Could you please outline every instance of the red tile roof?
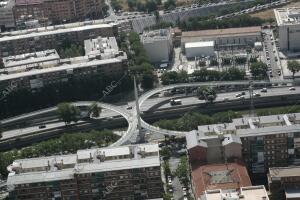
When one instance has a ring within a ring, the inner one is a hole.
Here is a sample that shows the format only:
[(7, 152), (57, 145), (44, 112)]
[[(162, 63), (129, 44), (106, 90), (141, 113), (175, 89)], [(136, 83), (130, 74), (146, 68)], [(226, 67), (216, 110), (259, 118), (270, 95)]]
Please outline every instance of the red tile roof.
[(196, 195), (197, 198), (201, 196), (205, 190), (220, 189), (238, 189), (241, 187), (250, 186), (252, 185), (245, 165), (240, 162), (234, 162), (236, 163), (220, 164), (210, 164), (206, 165), (192, 164), (192, 180)]

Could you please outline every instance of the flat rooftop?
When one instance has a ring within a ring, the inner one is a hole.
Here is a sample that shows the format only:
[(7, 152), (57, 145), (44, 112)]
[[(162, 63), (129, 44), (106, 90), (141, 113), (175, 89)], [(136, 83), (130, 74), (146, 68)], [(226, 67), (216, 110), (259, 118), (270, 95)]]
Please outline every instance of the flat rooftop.
[(165, 40), (171, 39), (170, 38), (170, 31), (167, 29), (158, 29), (160, 30), (156, 30), (144, 32), (143, 33), (141, 37), (141, 42), (144, 43), (150, 43), (154, 41)]
[[(80, 174), (96, 172), (115, 171), (119, 170), (149, 167), (156, 167), (160, 166), (158, 144), (145, 144), (141, 145), (133, 145), (118, 147), (112, 147), (80, 150), (75, 154), (61, 155), (55, 156), (34, 158), (15, 160), (12, 164), (7, 167), (9, 173), (7, 181), (7, 185), (12, 185), (30, 183), (44, 182), (74, 178), (74, 174)], [(142, 153), (145, 149), (150, 149), (155, 150), (156, 154), (147, 155)]]
[(185, 43), (185, 48), (194, 48), (209, 47), (214, 47), (214, 41), (205, 41), (201, 42), (193, 42)]
[(79, 63), (69, 64), (65, 64), (55, 67), (46, 68), (38, 69), (33, 69), (29, 71), (26, 71), (18, 73), (8, 74), (9, 75), (4, 74), (0, 74), (0, 81), (6, 81), (21, 78), (29, 77), (35, 75), (39, 75), (44, 74), (57, 72), (64, 71), (70, 71), (82, 68), (86, 68), (95, 66), (96, 67), (102, 65), (113, 63), (118, 63), (122, 62), (123, 59), (126, 59), (126, 56), (119, 56), (115, 58), (106, 59), (102, 60), (93, 60), (85, 62)]
[(96, 20), (98, 21), (83, 22), (61, 25), (51, 26), (25, 30), (10, 32), (0, 34), (0, 42), (5, 42), (13, 40), (26, 39), (34, 37), (43, 37), (51, 35), (68, 33), (71, 32), (78, 32), (86, 30), (98, 29), (105, 28), (111, 28), (116, 24), (112, 23), (108, 24), (103, 22), (104, 21)]
[(224, 190), (218, 189), (205, 191), (205, 193), (202, 197), (201, 195), (201, 200), (269, 200), (265, 187), (262, 185), (260, 186), (255, 186), (241, 187), (239, 191), (233, 190)]
[(244, 164), (236, 162), (237, 163), (219, 164), (200, 165), (196, 163), (192, 163), (192, 181), (195, 188), (196, 196), (197, 198), (201, 196), (206, 190), (212, 190), (216, 189), (229, 190), (229, 189), (236, 190), (241, 187), (250, 186), (252, 185), (246, 168)]
[(189, 37), (225, 37), (239, 35), (245, 35), (260, 34), (261, 30), (261, 27), (259, 26), (256, 26), (252, 27), (247, 27), (237, 28), (219, 29), (206, 30), (194, 31), (182, 32), (182, 38)]
[(287, 8), (282, 8), (274, 9), (274, 12), (277, 23), (278, 26), (287, 25), (295, 25), (300, 24), (300, 7), (291, 7)]
[(54, 48), (49, 50), (41, 51), (32, 53), (28, 53), (19, 55), (4, 57), (3, 59), (4, 67), (8, 68), (9, 67), (14, 67), (19, 66), (32, 64), (36, 63), (40, 63), (49, 61), (58, 60), (60, 59), (60, 57)]
[(293, 166), (289, 167), (277, 167), (269, 168), (269, 174), (270, 178), (277, 178), (288, 177), (292, 177), (297, 176), (295, 177), (300, 177), (300, 166)]

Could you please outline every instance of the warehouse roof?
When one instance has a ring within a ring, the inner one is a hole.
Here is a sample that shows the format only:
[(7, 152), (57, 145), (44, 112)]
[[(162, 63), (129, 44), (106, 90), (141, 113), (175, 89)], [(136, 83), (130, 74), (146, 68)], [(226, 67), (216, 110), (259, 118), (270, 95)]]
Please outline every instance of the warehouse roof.
[(243, 35), (256, 34), (261, 32), (261, 27), (259, 26), (256, 26), (252, 27), (248, 27), (236, 28), (220, 29), (216, 29), (206, 30), (196, 31), (182, 32), (182, 37), (217, 37), (239, 35)]
[(185, 48), (192, 48), (207, 47), (213, 47), (214, 45), (214, 41), (202, 41), (200, 42), (195, 42), (185, 43)]

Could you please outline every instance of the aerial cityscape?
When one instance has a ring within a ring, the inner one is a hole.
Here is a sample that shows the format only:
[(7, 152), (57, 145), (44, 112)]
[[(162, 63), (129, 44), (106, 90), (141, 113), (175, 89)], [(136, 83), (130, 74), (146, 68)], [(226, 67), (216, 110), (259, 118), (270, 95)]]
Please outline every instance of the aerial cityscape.
[(59, 0), (0, 0), (0, 200), (206, 200), (300, 200), (300, 0)]

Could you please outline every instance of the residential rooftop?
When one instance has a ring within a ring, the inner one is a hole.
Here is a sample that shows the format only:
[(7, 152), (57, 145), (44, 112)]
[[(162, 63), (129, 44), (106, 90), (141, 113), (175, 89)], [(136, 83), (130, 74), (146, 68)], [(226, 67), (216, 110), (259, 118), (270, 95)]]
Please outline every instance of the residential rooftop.
[(192, 179), (195, 190), (195, 193), (197, 198), (204, 194), (206, 190), (222, 189), (223, 190), (235, 190), (241, 187), (250, 186), (252, 185), (246, 168), (243, 163), (235, 162), (237, 163), (219, 164), (213, 164), (203, 165), (195, 163), (192, 164)]
[(285, 25), (293, 25), (300, 24), (300, 7), (291, 7), (287, 8), (280, 8), (274, 9), (274, 12), (275, 16), (278, 26)]
[(102, 20), (96, 20), (94, 21), (82, 22), (60, 25), (50, 26), (32, 29), (16, 31), (10, 32), (0, 33), (0, 42), (5, 42), (13, 40), (26, 39), (34, 37), (46, 37), (50, 35), (60, 34), (72, 32), (76, 32), (94, 29), (107, 28), (111, 28), (116, 24), (114, 23), (106, 23)]
[(233, 190), (224, 190), (218, 189), (205, 191), (205, 194), (201, 196), (201, 200), (269, 200), (268, 195), (264, 186), (262, 185), (260, 186), (255, 186), (241, 187), (239, 191)]
[(46, 157), (33, 158), (16, 160), (9, 166), (7, 168), (9, 172), (7, 183), (9, 185), (44, 182), (74, 178), (74, 174), (79, 174), (97, 172), (113, 171), (129, 169), (160, 166), (159, 153), (159, 149), (157, 144), (144, 144), (142, 145), (134, 145), (118, 147), (112, 147), (82, 150), (78, 150), (76, 154), (61, 155)]
[(48, 62), (51, 61), (57, 61), (61, 58), (60, 57), (56, 51), (55, 49), (48, 49), (50, 50), (40, 51), (41, 52), (28, 53), (19, 55), (4, 57), (3, 59), (4, 67), (8, 68), (9, 67), (14, 67), (18, 66), (27, 65), (27, 66), (31, 64)]
[(293, 166), (289, 167), (275, 167), (269, 168), (269, 176), (272, 180), (273, 178), (276, 179), (286, 177), (296, 177), (294, 176), (300, 177), (300, 166)]

